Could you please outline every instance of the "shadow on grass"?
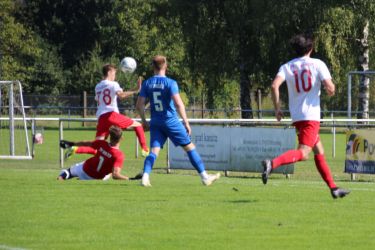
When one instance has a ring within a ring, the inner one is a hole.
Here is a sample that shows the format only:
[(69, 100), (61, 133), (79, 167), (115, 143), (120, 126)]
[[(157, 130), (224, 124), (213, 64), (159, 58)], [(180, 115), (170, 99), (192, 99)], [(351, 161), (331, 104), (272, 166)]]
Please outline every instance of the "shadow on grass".
[(253, 176), (237, 175), (228, 175), (224, 177), (229, 178), (244, 179), (261, 179), (261, 177), (259, 176)]
[(237, 204), (243, 204), (250, 203), (254, 203), (258, 202), (258, 200), (252, 199), (242, 199), (240, 200), (233, 200), (225, 201), (225, 202)]
[(352, 183), (374, 183), (375, 181), (375, 180), (367, 179), (368, 180), (364, 179), (360, 179), (352, 180), (348, 179), (350, 180), (344, 179), (336, 179), (335, 181), (343, 182)]

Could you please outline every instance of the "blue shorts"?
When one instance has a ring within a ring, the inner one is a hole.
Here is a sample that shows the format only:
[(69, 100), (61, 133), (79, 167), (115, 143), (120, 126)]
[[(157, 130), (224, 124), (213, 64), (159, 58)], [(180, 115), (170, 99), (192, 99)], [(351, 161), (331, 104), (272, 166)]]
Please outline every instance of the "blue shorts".
[(168, 138), (173, 142), (175, 146), (183, 146), (187, 145), (191, 143), (191, 139), (186, 130), (183, 124), (177, 119), (176, 120), (165, 122), (151, 122), (150, 127), (150, 144), (151, 148), (154, 147), (158, 147), (162, 148)]

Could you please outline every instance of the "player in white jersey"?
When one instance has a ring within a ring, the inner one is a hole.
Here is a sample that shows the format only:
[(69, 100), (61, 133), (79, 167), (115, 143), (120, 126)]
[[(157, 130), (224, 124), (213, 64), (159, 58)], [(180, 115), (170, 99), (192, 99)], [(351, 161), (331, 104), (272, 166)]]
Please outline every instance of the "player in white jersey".
[(281, 66), (272, 84), (272, 98), (275, 110), (275, 114), (278, 121), (282, 119), (283, 115), (281, 108), (279, 89), (282, 83), (286, 81), (288, 89), (289, 104), (289, 108), (293, 123), (296, 128), (298, 135), (299, 144), (297, 150), (290, 150), (271, 160), (267, 159), (262, 162), (264, 169), (262, 176), (263, 183), (266, 184), (269, 176), (273, 169), (286, 164), (307, 160), (310, 153), (313, 149), (315, 163), (317, 168), (323, 179), (330, 189), (333, 198), (344, 197), (351, 191), (342, 189), (337, 187), (334, 181), (329, 167), (324, 156), (324, 149), (321, 141), (319, 137), (320, 121), (320, 92), (322, 83), (328, 95), (332, 97), (335, 93), (335, 86), (332, 81), (330, 73), (325, 63), (318, 59), (311, 58), (310, 56), (313, 50), (313, 38), (305, 34), (301, 34), (293, 37), (290, 42), (298, 57)]
[[(102, 140), (107, 138), (109, 134), (109, 128), (113, 125), (121, 128), (122, 129), (134, 129), (134, 130), (142, 148), (142, 156), (146, 157), (149, 153), (149, 151), (145, 137), (142, 124), (124, 115), (119, 113), (117, 102), (117, 98), (123, 99), (138, 93), (141, 87), (142, 79), (138, 80), (136, 89), (128, 91), (123, 91), (118, 82), (115, 81), (117, 69), (114, 65), (110, 64), (103, 65), (103, 80), (98, 83), (95, 88), (95, 99), (97, 102), (97, 110), (96, 115), (98, 120), (96, 136), (96, 140)], [(88, 154), (95, 154), (96, 150), (90, 147), (72, 147), (66, 154), (66, 158), (75, 153)]]
[(334, 91), (334, 86), (331, 81), (331, 75), (326, 65), (323, 61), (308, 56), (304, 56), (295, 59), (281, 66), (281, 67), (277, 75), (280, 79), (284, 79), (288, 86), (289, 102), (289, 106), (291, 117), (293, 121), (309, 120), (318, 121), (320, 120), (320, 99), (321, 81), (327, 81), (328, 86), (327, 90)]
[(99, 118), (102, 114), (110, 112), (115, 112), (119, 113), (119, 111), (117, 101), (117, 92), (122, 93), (129, 93), (129, 95), (134, 94), (130, 92), (123, 92), (123, 90), (120, 86), (118, 82), (105, 79), (104, 79), (96, 85), (95, 90), (95, 99), (97, 102), (97, 108), (96, 117)]

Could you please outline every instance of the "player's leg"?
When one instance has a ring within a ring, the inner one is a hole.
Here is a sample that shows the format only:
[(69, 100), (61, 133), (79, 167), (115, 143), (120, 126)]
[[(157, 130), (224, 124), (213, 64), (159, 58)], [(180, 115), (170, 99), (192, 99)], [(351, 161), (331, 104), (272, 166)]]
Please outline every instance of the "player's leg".
[(150, 175), (161, 148), (162, 148), (165, 143), (167, 139), (167, 136), (158, 127), (152, 126), (150, 130), (150, 139), (151, 151), (147, 157), (145, 158), (142, 178), (141, 185), (147, 187), (151, 186), (150, 179)]
[(288, 164), (297, 162), (303, 160), (307, 160), (312, 148), (317, 142), (320, 139), (318, 134), (320, 126), (318, 122), (301, 121), (303, 122), (298, 122), (294, 124), (296, 128), (298, 134), (298, 138), (299, 144), (298, 148), (294, 150), (289, 150), (282, 154), (272, 160), (272, 168), (274, 169), (280, 166)]
[(78, 177), (79, 180), (94, 180), (96, 179), (92, 177), (87, 174), (86, 173), (83, 168), (85, 163), (86, 162), (79, 162), (81, 163), (77, 163), (74, 167), (71, 168), (71, 174), (74, 176)]
[(142, 156), (145, 157), (147, 156), (149, 152), (149, 148), (148, 148), (143, 127), (141, 123), (137, 122), (126, 116), (118, 113), (112, 112), (112, 113), (108, 119), (109, 123), (110, 123), (119, 127), (122, 129), (132, 129), (134, 130), (142, 149)]
[(350, 191), (339, 188), (337, 186), (334, 181), (332, 176), (331, 171), (325, 159), (324, 150), (323, 143), (322, 145), (320, 139), (313, 149), (314, 151), (314, 159), (316, 167), (322, 178), (330, 189), (332, 197), (336, 199), (340, 197), (341, 198), (345, 196), (350, 193)]
[(215, 181), (220, 178), (220, 173), (212, 175), (207, 174), (204, 164), (201, 158), (194, 145), (191, 141), (190, 137), (187, 132), (186, 129), (180, 121), (176, 119), (174, 122), (170, 122), (166, 129), (168, 136), (171, 140), (176, 146), (182, 146), (188, 156), (191, 163), (196, 170), (199, 174), (204, 185), (211, 185)]
[(136, 121), (133, 121), (132, 125), (128, 128), (130, 128), (134, 129), (135, 132), (142, 149), (142, 156), (145, 157), (149, 154), (149, 149), (147, 146), (146, 138), (145, 137), (145, 133), (142, 124)]
[(298, 134), (299, 145), (297, 149), (293, 150), (289, 150), (271, 160), (269, 158), (261, 162), (264, 168), (262, 175), (262, 180), (264, 184), (266, 184), (269, 176), (273, 169), (275, 169), (280, 166), (297, 162), (303, 160), (307, 160), (308, 156), (312, 149), (313, 145), (315, 145), (319, 138), (318, 134), (320, 126), (319, 122), (313, 121), (303, 121), (294, 123)]
[[(96, 138), (94, 139), (98, 140), (105, 139), (108, 135), (109, 128), (111, 124), (109, 123), (108, 122), (108, 118), (112, 112), (111, 112), (103, 114), (99, 117), (96, 129)], [(72, 155), (77, 154), (90, 154), (95, 155), (97, 151), (94, 148), (86, 146), (82, 146), (76, 147), (78, 146), (73, 146), (66, 151), (65, 155), (65, 159), (69, 159)]]
[(335, 184), (329, 167), (325, 159), (324, 150), (323, 146), (320, 140), (319, 141), (313, 148), (314, 152), (314, 158), (315, 164), (321, 176), (328, 186), (330, 188), (336, 188), (336, 184)]
[[(272, 160), (272, 168), (274, 169), (279, 167), (280, 166), (297, 162), (298, 161), (302, 161), (300, 160), (304, 159), (304, 154), (302, 150), (300, 150), (300, 146), (298, 149), (293, 150), (289, 150), (282, 154)], [(305, 145), (300, 145), (303, 146)]]
[(151, 151), (147, 157), (146, 157), (144, 162), (144, 166), (141, 184), (142, 186), (149, 187), (151, 186), (150, 179), (150, 175), (153, 168), (153, 166), (158, 156), (160, 151), (160, 147), (151, 147)]
[[(96, 131), (96, 140), (104, 140), (108, 136), (109, 132), (110, 123), (108, 123), (108, 117), (110, 116), (111, 112), (107, 113), (106, 113), (99, 117), (97, 126)], [(87, 146), (73, 146), (65, 153), (65, 157), (66, 159), (70, 157), (74, 154), (88, 154), (95, 155), (97, 151), (97, 150), (91, 147)]]
[(60, 174), (57, 178), (57, 180), (65, 180), (73, 178), (72, 174), (71, 176), (71, 172), (70, 168), (66, 169), (63, 169)]
[(69, 148), (68, 148), (64, 155), (64, 158), (65, 160), (70, 158), (72, 155), (77, 154), (88, 154), (95, 155), (97, 150), (91, 147), (85, 146), (73, 146)]
[(82, 161), (81, 163), (78, 163), (67, 169), (62, 170), (60, 174), (57, 178), (59, 180), (65, 180), (70, 179), (76, 177), (77, 177), (80, 175), (78, 174), (80, 167), (78, 166), (83, 165)]
[(273, 170), (283, 165), (294, 163), (303, 160), (307, 160), (308, 156), (311, 151), (311, 147), (301, 144), (300, 144), (296, 150), (289, 150), (273, 159), (272, 160), (268, 159), (262, 161), (263, 168), (262, 179), (263, 183), (266, 184), (269, 176)]
[(76, 153), (79, 154), (88, 154), (95, 155), (97, 152), (97, 150), (91, 147), (87, 146), (81, 146), (77, 148)]
[(183, 147), (183, 148), (187, 154), (191, 163), (197, 171), (199, 174), (201, 178), (203, 184), (207, 186), (211, 185), (214, 182), (220, 178), (220, 173), (218, 173), (211, 175), (210, 175), (206, 173), (204, 164), (199, 154), (196, 149), (194, 144), (190, 142), (190, 143), (184, 146)]

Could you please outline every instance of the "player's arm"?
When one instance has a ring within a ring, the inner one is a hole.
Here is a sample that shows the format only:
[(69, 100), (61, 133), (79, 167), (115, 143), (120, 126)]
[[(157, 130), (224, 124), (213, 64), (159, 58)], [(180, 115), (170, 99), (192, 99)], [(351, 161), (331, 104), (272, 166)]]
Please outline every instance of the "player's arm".
[(73, 146), (87, 146), (92, 147), (93, 143), (93, 141), (82, 141), (74, 142), (65, 140), (61, 140), (60, 143), (60, 147), (65, 149), (68, 148), (72, 147)]
[(132, 89), (133, 90), (123, 91), (117, 91), (116, 93), (118, 97), (118, 98), (123, 99), (127, 98), (127, 97), (135, 95), (133, 94), (138, 94), (141, 88), (142, 83), (143, 79), (141, 76), (140, 76), (137, 81), (137, 85), (136, 88)]
[(277, 75), (273, 81), (271, 86), (272, 98), (273, 103), (275, 112), (276, 119), (279, 121), (283, 118), (283, 114), (281, 110), (280, 96), (279, 89), (284, 80), (281, 76)]
[(150, 127), (147, 121), (146, 120), (145, 110), (147, 102), (147, 95), (146, 90), (147, 88), (145, 83), (144, 82), (144, 87), (141, 86), (140, 94), (138, 96), (136, 104), (136, 110), (140, 116), (142, 121), (142, 124), (145, 130), (149, 130), (149, 126)]
[(136, 109), (142, 120), (142, 123), (146, 122), (145, 112), (146, 98), (141, 96), (138, 96), (136, 104)]
[(172, 99), (174, 102), (176, 109), (178, 113), (182, 119), (185, 127), (189, 135), (191, 134), (191, 130), (188, 119), (187, 118), (185, 107), (185, 106), (179, 94), (179, 93), (172, 95)]
[(322, 81), (325, 88), (326, 92), (328, 95), (329, 96), (333, 96), (335, 93), (335, 86), (331, 79), (326, 79)]
[(121, 168), (119, 167), (113, 167), (112, 174), (112, 178), (115, 180), (129, 180), (129, 177), (121, 174)]

